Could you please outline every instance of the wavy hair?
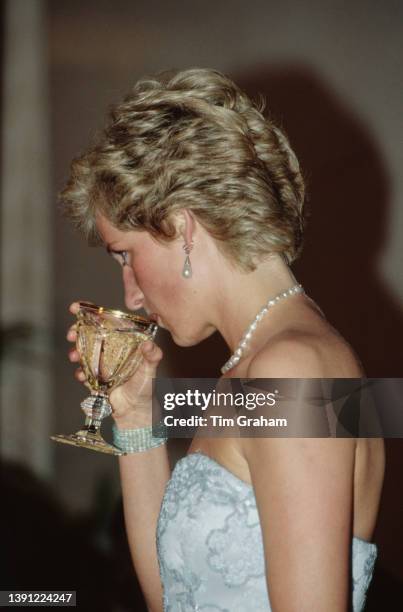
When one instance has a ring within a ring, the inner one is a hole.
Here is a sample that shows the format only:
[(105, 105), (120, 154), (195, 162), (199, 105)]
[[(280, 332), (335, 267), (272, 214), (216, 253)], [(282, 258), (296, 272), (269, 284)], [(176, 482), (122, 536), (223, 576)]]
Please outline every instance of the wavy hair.
[(230, 261), (246, 271), (254, 270), (257, 262), (272, 252), (281, 252), (291, 264), (301, 252), (304, 221), (304, 182), (297, 159), (284, 132), (271, 119), (263, 116), (265, 104), (263, 97), (254, 102), (228, 77), (215, 69), (193, 68), (180, 71), (167, 71), (140, 79), (122, 102), (110, 108), (106, 125), (90, 148), (72, 162), (70, 179), (60, 196), (66, 214), (91, 242), (99, 243), (95, 222), (97, 210), (120, 230), (145, 230), (162, 243), (177, 238), (172, 214), (183, 208), (188, 208), (215, 240), (219, 249)]

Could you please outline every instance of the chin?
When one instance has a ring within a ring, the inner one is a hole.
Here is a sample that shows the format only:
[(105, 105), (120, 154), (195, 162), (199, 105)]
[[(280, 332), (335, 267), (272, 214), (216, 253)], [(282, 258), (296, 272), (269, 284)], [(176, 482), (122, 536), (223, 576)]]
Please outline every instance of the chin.
[(188, 337), (186, 338), (182, 336), (178, 336), (171, 332), (171, 336), (174, 343), (178, 346), (185, 347), (189, 347), (194, 346), (198, 344), (203, 340), (201, 339), (190, 338)]
[(210, 336), (216, 331), (214, 328), (209, 328), (204, 330), (199, 330), (199, 333), (193, 333), (192, 335), (186, 334), (177, 334), (170, 330), (171, 335), (172, 339), (177, 346), (185, 347), (189, 347), (197, 345)]

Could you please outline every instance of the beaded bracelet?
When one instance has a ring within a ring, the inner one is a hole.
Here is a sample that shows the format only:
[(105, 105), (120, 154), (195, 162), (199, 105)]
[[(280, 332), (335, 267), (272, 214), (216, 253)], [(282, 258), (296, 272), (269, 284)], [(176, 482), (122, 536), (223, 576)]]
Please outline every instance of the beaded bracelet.
[(166, 429), (165, 425), (161, 422), (154, 425), (147, 426), (142, 428), (119, 430), (114, 423), (112, 426), (113, 438), (113, 445), (125, 453), (143, 452), (153, 448), (155, 448), (167, 442)]

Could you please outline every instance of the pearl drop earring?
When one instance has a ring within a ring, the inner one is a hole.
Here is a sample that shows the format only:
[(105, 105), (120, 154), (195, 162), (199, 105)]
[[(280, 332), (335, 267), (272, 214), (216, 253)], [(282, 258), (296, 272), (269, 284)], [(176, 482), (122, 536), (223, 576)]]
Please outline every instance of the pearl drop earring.
[(192, 277), (192, 268), (190, 259), (189, 255), (194, 245), (192, 240), (190, 243), (185, 243), (183, 246), (184, 252), (185, 250), (186, 255), (182, 271), (182, 276), (187, 279)]

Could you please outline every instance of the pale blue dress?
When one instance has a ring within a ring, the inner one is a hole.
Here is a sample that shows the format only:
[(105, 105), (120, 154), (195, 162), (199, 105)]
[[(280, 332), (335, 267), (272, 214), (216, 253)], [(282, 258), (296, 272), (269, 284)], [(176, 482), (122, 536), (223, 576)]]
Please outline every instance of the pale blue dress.
[[(161, 507), (157, 528), (157, 546), (161, 577), (164, 593), (164, 611), (169, 612), (271, 612), (267, 588), (262, 536), (253, 487), (240, 479), (207, 455), (197, 452), (187, 455), (177, 462), (166, 488)], [(358, 612), (364, 609), (366, 594), (372, 575), (377, 553), (377, 545), (354, 537), (351, 550), (352, 590), (352, 610)]]

